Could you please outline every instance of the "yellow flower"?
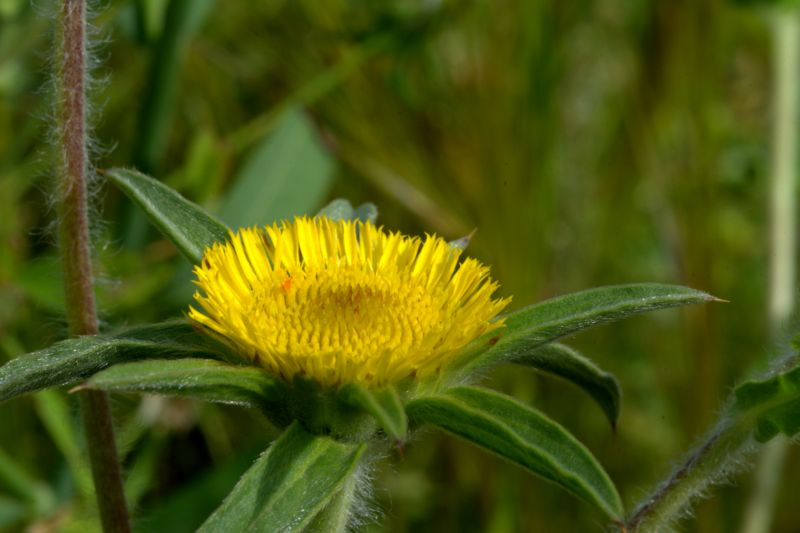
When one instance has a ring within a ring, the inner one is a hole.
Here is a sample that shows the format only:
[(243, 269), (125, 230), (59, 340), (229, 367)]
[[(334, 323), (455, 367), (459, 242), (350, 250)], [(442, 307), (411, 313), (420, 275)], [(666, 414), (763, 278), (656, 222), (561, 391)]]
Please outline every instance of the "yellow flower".
[(489, 269), (470, 257), (459, 264), (460, 251), (439, 237), (429, 235), (422, 239), (384, 231), (370, 223), (319, 218), (301, 218), (263, 228), (244, 229), (230, 235), (230, 241), (207, 248), (202, 263), (195, 267), (196, 283), (205, 294), (194, 294), (205, 314), (190, 306), (189, 317), (223, 337), (241, 355), (288, 380), (297, 375), (307, 375), (326, 387), (354, 382), (377, 387), (411, 376), (422, 377), (436, 372), (473, 338), (502, 325), (502, 320), (491, 321), (510, 299), (491, 299), (498, 285), (489, 278)]

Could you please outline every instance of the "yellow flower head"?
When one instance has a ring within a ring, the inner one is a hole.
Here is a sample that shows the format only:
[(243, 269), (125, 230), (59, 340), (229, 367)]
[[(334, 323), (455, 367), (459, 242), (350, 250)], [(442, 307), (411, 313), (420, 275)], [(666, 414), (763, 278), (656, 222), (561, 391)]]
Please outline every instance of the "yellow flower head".
[(423, 239), (387, 232), (368, 222), (336, 221), (319, 216), (231, 233), (230, 242), (217, 244), (206, 250), (202, 263), (195, 267), (196, 282), (205, 294), (195, 293), (195, 298), (206, 314), (190, 307), (189, 317), (220, 335), (243, 356), (288, 380), (296, 375), (307, 375), (326, 387), (355, 382), (376, 387), (414, 375), (421, 377), (437, 372), (457, 351), (476, 337), (502, 325), (502, 320), (490, 321), (508, 304), (508, 299), (492, 300), (497, 284), (489, 278), (489, 269), (470, 257), (459, 264), (460, 251), (435, 235)]

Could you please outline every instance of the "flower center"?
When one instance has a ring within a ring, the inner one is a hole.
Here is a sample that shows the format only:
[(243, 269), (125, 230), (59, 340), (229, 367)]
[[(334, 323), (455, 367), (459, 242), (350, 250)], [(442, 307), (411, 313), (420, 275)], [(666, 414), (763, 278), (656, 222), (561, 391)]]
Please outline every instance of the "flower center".
[(491, 299), (497, 285), (488, 278), (488, 269), (471, 258), (458, 263), (460, 253), (441, 238), (430, 236), (424, 240), (386, 232), (368, 223), (299, 218), (292, 223), (269, 226), (264, 230), (246, 229), (231, 235), (231, 241), (207, 248), (202, 264), (195, 267), (198, 285), (204, 293), (194, 295), (206, 314), (190, 307), (189, 317), (220, 335), (244, 357), (287, 379), (306, 374), (327, 387), (355, 381), (379, 386), (411, 376), (436, 373), (453, 354), (477, 336), (503, 324), (491, 320), (509, 301)]
[(351, 268), (333, 270), (316, 268), (310, 272), (301, 271), (288, 276), (277, 286), (263, 287), (246, 312), (251, 320), (260, 324), (259, 331), (264, 334), (256, 341), (263, 346), (268, 345), (274, 353), (290, 353), (297, 358), (312, 358), (325, 357), (362, 363), (372, 358), (393, 355), (395, 359), (403, 359), (409, 352), (430, 350), (435, 343), (441, 340), (441, 334), (447, 321), (435, 299), (413, 280), (392, 280)]

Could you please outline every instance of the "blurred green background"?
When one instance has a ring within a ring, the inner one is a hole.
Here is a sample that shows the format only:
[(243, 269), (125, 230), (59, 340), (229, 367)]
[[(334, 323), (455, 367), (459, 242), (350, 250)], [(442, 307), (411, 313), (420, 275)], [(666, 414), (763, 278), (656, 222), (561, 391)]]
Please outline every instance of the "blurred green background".
[[(362, 0), (106, 0), (96, 5), (95, 166), (133, 166), (152, 174), (238, 227), (316, 211), (333, 197), (376, 202), (384, 225), (410, 233), (437, 232), (451, 240), (478, 229), (468, 252), (487, 263), (516, 307), (555, 295), (605, 284), (645, 281), (680, 283), (713, 293), (731, 303), (652, 314), (582, 334), (567, 341), (619, 377), (624, 393), (621, 421), (614, 434), (595, 405), (577, 389), (529, 371), (504, 369), (491, 377), (492, 384), (540, 408), (574, 432), (601, 460), (630, 506), (661, 478), (713, 420), (729, 388), (772, 353), (766, 320), (769, 161), (773, 62), (771, 14), (768, 8), (715, 0), (397, 0), (385, 2)], [(64, 337), (63, 298), (52, 226), (48, 50), (53, 27), (52, 0), (0, 0), (0, 363)], [(565, 492), (452, 438), (429, 430), (374, 470), (377, 489), (366, 528), (375, 531), (602, 531), (603, 517)], [(275, 436), (275, 429), (251, 411), (156, 397), (113, 396), (114, 407), (138, 532), (191, 531), (209, 514), (260, 450)], [(74, 399), (62, 391), (50, 391), (0, 404), (0, 531), (92, 531), (95, 514)], [(94, 191), (97, 283), (104, 329), (181, 315), (192, 297), (190, 268), (121, 193), (98, 180)], [(744, 474), (698, 507), (684, 531), (735, 532), (753, 477)], [(800, 455), (794, 449), (786, 466), (774, 531), (800, 531), (794, 486), (800, 475)]]

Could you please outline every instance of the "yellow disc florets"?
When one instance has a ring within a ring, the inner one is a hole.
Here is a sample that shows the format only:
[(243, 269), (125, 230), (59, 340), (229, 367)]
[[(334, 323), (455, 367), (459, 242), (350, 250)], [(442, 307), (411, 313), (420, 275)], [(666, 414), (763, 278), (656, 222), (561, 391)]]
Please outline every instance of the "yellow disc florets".
[(327, 387), (354, 382), (376, 387), (415, 375), (421, 377), (436, 372), (457, 351), (479, 335), (502, 325), (502, 321), (490, 321), (508, 304), (508, 299), (492, 300), (497, 284), (489, 279), (489, 269), (470, 257), (458, 264), (461, 251), (435, 235), (422, 239), (386, 232), (370, 223), (331, 220), (322, 216), (231, 233), (230, 241), (207, 248), (202, 263), (194, 268), (201, 292), (194, 295), (206, 314), (190, 307), (189, 317), (225, 338), (240, 354), (286, 379), (305, 374)]

